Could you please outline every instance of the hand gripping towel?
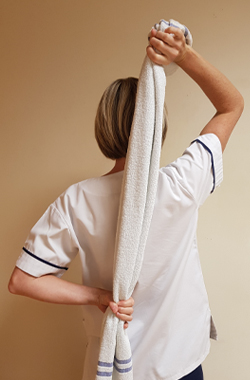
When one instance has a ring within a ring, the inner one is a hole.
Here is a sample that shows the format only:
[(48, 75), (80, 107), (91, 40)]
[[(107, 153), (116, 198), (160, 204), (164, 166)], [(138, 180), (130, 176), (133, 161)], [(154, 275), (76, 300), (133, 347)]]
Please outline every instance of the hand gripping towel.
[[(172, 19), (168, 20), (170, 21), (161, 20), (159, 23), (155, 24), (153, 28), (164, 32), (168, 27), (176, 27), (182, 30), (186, 40), (186, 44), (192, 46), (193, 41), (192, 36), (190, 32), (187, 27)], [(166, 76), (172, 75), (178, 68), (178, 65), (174, 62), (173, 62), (166, 66), (163, 66), (165, 71)], [(149, 38), (150, 36), (150, 32), (148, 36)]]
[[(113, 297), (115, 302), (128, 299), (131, 295), (138, 280), (143, 260), (143, 256), (154, 207), (158, 181), (158, 176), (162, 137), (163, 110), (165, 94), (166, 76), (163, 67), (155, 64), (146, 56), (144, 60), (139, 78), (135, 108), (124, 172), (117, 227), (114, 262), (113, 291)], [(132, 357), (129, 339), (124, 328), (124, 322), (120, 321), (108, 307), (104, 318), (96, 380), (106, 379), (123, 380), (133, 380)], [(182, 29), (188, 44), (191, 36), (186, 27), (178, 23), (161, 20), (154, 28), (164, 31), (170, 25), (174, 25)]]

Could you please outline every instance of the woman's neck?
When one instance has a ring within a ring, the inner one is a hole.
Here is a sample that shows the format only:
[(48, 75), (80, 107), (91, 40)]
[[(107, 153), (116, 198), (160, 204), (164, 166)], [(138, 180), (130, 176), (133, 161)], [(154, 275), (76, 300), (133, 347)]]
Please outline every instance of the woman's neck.
[(121, 171), (124, 170), (125, 162), (126, 158), (119, 158), (121, 159), (117, 159), (114, 166), (112, 170), (106, 174), (105, 175), (113, 174)]

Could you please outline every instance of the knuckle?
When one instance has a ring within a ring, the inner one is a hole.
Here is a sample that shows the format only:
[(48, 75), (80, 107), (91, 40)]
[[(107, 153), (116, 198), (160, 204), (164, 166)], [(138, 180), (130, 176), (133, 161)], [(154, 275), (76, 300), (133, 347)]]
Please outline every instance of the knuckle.
[(173, 53), (173, 58), (177, 58), (178, 54), (179, 56), (179, 51), (177, 50), (176, 49)]
[(155, 47), (159, 50), (164, 46), (164, 42), (162, 40), (155, 38), (153, 38), (152, 45)]

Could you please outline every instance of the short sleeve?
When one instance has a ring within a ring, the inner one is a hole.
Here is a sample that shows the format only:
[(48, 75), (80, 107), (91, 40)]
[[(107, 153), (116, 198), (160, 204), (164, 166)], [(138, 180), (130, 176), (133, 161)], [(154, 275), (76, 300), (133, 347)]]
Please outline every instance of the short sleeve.
[(74, 258), (78, 251), (77, 245), (73, 238), (68, 226), (64, 218), (55, 206), (51, 204), (44, 214), (31, 230), (23, 248), (22, 252), (17, 261), (16, 266), (25, 272), (35, 277), (39, 277), (46, 274), (53, 274), (60, 278), (68, 268), (69, 264)]
[(211, 193), (220, 185), (223, 179), (222, 149), (220, 141), (215, 134), (206, 134), (200, 136), (192, 142), (190, 146), (185, 151), (181, 157), (171, 164), (169, 165), (172, 169), (177, 180), (195, 200), (198, 206), (202, 205), (205, 200), (208, 196)]

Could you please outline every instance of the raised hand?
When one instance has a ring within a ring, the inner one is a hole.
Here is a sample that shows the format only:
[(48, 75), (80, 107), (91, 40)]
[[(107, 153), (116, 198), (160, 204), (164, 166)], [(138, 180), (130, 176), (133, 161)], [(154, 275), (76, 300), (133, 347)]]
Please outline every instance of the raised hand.
[(159, 65), (168, 65), (173, 62), (180, 63), (185, 57), (188, 47), (186, 43), (184, 35), (181, 29), (174, 27), (168, 27), (164, 32), (153, 29), (151, 31), (151, 35), (149, 39), (150, 44), (147, 48), (147, 54), (150, 59), (155, 63)]

